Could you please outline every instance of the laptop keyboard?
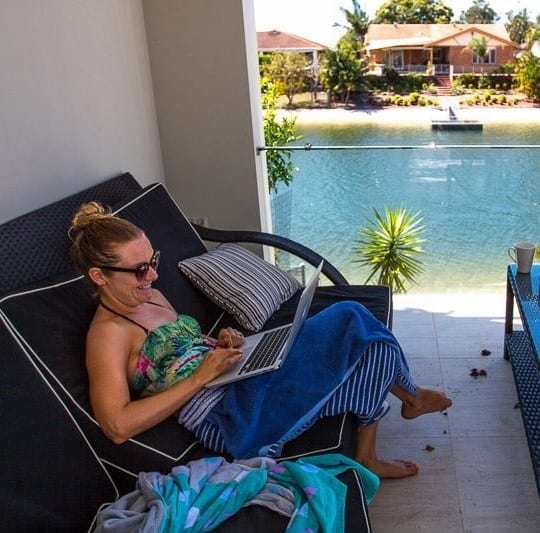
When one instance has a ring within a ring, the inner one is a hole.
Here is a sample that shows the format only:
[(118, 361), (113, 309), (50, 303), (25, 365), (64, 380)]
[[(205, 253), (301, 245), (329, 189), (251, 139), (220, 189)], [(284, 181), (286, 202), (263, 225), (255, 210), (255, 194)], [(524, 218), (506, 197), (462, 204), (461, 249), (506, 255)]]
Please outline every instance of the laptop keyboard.
[(239, 375), (270, 366), (278, 359), (281, 349), (286, 342), (289, 336), (291, 330), (291, 326), (282, 328), (265, 333), (258, 344), (249, 356), (249, 359), (239, 372)]

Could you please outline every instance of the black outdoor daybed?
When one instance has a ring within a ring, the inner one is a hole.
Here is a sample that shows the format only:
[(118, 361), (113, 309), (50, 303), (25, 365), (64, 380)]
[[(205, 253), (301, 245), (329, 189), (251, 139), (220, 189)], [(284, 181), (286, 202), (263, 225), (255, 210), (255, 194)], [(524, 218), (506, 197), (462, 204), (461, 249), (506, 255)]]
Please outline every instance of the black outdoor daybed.
[[(87, 531), (93, 528), (95, 517), (100, 508), (134, 489), (137, 472), (159, 471), (167, 474), (174, 465), (214, 454), (197, 443), (192, 434), (171, 418), (152, 429), (120, 445), (114, 444), (103, 435), (93, 417), (89, 404), (84, 358), (85, 333), (96, 305), (86, 280), (75, 271), (69, 260), (67, 228), (74, 213), (83, 202), (97, 200), (116, 209), (145, 230), (153, 245), (162, 255), (157, 285), (177, 309), (199, 318), (204, 332), (214, 324), (223, 311), (199, 292), (177, 269), (178, 260), (206, 253), (207, 249), (202, 240), (260, 242), (292, 251), (305, 262), (315, 266), (322, 260), (319, 255), (289, 240), (261, 233), (217, 231), (191, 226), (161, 183), (142, 188), (130, 174), (125, 174), (0, 225), (2, 275), (0, 279), (0, 344), (1, 348), (0, 397), (0, 418), (2, 430), (2, 472), (4, 476), (0, 498), (1, 530), (6, 531)], [(284, 447), (283, 458), (294, 459), (304, 455), (331, 452), (352, 456), (355, 430), (354, 418), (351, 414), (324, 419)], [(350, 286), (336, 269), (326, 262), (324, 272), (335, 285), (318, 287), (311, 312), (315, 313), (332, 303), (343, 299), (356, 300), (367, 306), (382, 321), (391, 324), (391, 293), (387, 286)], [(276, 532), (285, 530), (288, 520), (261, 507), (247, 507), (220, 526), (217, 531), (241, 531)], [(371, 530), (365, 501), (359, 480), (351, 471), (339, 476), (348, 485), (346, 515), (347, 530), (356, 533)], [(282, 305), (266, 324), (265, 328), (290, 321), (299, 293)], [(219, 324), (240, 326), (226, 313)]]

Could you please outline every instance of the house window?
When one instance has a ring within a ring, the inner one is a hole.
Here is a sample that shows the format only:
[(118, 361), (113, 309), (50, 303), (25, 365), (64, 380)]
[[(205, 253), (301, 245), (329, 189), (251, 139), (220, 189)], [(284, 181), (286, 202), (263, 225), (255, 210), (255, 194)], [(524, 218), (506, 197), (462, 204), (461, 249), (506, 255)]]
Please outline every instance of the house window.
[(474, 53), (473, 56), (473, 63), (476, 64), (495, 64), (496, 62), (496, 50), (494, 49), (490, 49), (483, 58)]

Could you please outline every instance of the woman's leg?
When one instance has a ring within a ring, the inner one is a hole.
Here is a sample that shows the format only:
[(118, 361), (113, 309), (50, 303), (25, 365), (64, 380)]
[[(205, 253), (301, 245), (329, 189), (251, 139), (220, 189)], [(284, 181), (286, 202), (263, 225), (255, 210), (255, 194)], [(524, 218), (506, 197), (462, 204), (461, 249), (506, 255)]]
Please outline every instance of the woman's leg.
[[(350, 378), (343, 389), (350, 392), (355, 391), (359, 399), (359, 409), (355, 411), (359, 419), (360, 425), (357, 434), (355, 450), (355, 459), (382, 478), (402, 478), (417, 474), (419, 468), (416, 463), (402, 460), (382, 460), (377, 457), (376, 442), (378, 422), (387, 412), (385, 399), (388, 392), (391, 392), (402, 401), (402, 417), (413, 418), (425, 413), (441, 411), (451, 406), (451, 401), (441, 392), (417, 387), (409, 373), (408, 366), (401, 350), (385, 343), (375, 342), (367, 349), (355, 375)], [(358, 383), (353, 384), (356, 378)]]
[(448, 408), (452, 405), (452, 401), (443, 393), (439, 391), (417, 387), (414, 395), (402, 388), (398, 384), (394, 384), (391, 389), (392, 394), (393, 394), (402, 401), (401, 413), (403, 418), (412, 419), (423, 414), (434, 412), (442, 411)]
[(389, 407), (385, 400), (389, 391), (399, 382), (403, 387), (407, 386), (411, 396), (416, 392), (417, 388), (408, 376), (408, 370), (401, 367), (405, 363), (396, 347), (383, 342), (375, 342), (368, 347), (355, 371), (343, 385), (338, 389), (322, 411), (320, 416), (330, 416), (337, 413), (349, 411), (355, 413), (358, 419), (359, 425), (357, 432), (355, 447), (355, 459), (382, 478), (399, 478), (415, 475), (418, 471), (418, 465), (412, 462), (399, 460), (387, 461), (381, 460), (377, 457), (376, 448), (376, 441), (378, 422), (388, 411)]
[(402, 478), (417, 474), (419, 468), (416, 463), (402, 460), (396, 460), (386, 461), (378, 459), (376, 451), (376, 437), (378, 426), (378, 420), (366, 426), (362, 426), (358, 429), (355, 450), (355, 459), (360, 463), (373, 472), (381, 478)]
[[(387, 461), (379, 460), (376, 453), (376, 439), (378, 422), (388, 411), (389, 407), (385, 400), (389, 392), (396, 382), (396, 377), (400, 371), (400, 356), (399, 351), (396, 347), (383, 342), (375, 342), (368, 347), (354, 372), (336, 392), (321, 411), (321, 416), (329, 416), (343, 412), (354, 412), (358, 419), (359, 426), (357, 431), (354, 456), (356, 460), (382, 478), (400, 478), (416, 474), (419, 466), (409, 461)], [(417, 390), (412, 381), (410, 385), (411, 394)], [(407, 384), (406, 380), (400, 379), (400, 383)]]
[(442, 411), (450, 407), (452, 404), (451, 400), (443, 393), (439, 391), (418, 387), (410, 375), (407, 362), (401, 349), (396, 351), (396, 374), (390, 392), (402, 401), (401, 413), (404, 419), (412, 419), (427, 413)]

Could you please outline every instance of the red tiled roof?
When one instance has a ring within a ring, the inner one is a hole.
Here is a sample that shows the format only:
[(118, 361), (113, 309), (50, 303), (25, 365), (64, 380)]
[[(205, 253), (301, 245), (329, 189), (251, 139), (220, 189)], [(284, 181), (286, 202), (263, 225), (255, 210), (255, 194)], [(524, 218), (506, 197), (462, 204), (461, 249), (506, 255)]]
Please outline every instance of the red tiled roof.
[(484, 35), (491, 36), (507, 44), (511, 45), (512, 43), (503, 24), (465, 24), (454, 23), (450, 24), (373, 24), (369, 26), (365, 40), (367, 48), (375, 48), (390, 45), (394, 40), (396, 44), (425, 45), (442, 41), (450, 37), (455, 36), (471, 30), (476, 30)]
[(257, 36), (258, 50), (262, 52), (269, 51), (311, 51), (315, 50), (320, 51), (328, 49), (323, 45), (295, 35), (275, 30), (265, 32), (257, 32)]

